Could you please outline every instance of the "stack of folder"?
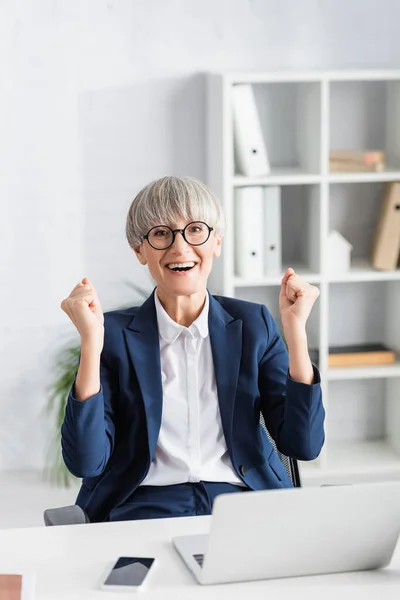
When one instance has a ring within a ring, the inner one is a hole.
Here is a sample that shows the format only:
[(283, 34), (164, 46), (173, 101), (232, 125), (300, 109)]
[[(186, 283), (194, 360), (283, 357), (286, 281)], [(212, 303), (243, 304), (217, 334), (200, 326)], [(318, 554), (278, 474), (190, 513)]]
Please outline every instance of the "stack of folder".
[(235, 196), (235, 274), (241, 278), (254, 281), (267, 276), (280, 275), (282, 270), (282, 261), (281, 208), (281, 188), (277, 186), (245, 186), (236, 188)]
[(364, 151), (360, 150), (354, 151), (348, 151), (339, 150), (335, 151), (331, 151), (329, 159), (330, 172), (381, 172), (385, 170), (386, 166), (386, 156), (384, 151), (370, 150)]

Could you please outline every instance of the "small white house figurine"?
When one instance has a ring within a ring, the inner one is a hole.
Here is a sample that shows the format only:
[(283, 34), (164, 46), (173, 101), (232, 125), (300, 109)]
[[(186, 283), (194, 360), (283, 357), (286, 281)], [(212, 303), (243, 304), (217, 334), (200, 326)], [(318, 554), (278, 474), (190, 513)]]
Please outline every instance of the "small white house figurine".
[(353, 247), (348, 240), (346, 240), (336, 229), (329, 232), (328, 241), (328, 268), (329, 272), (333, 271), (338, 272), (348, 271), (350, 267), (351, 258), (350, 258)]

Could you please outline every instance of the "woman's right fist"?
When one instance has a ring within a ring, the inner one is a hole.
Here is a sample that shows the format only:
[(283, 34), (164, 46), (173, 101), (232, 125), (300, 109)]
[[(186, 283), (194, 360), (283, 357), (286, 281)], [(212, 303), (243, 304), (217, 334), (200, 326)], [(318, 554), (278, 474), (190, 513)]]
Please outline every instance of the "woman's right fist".
[(82, 343), (94, 344), (102, 350), (104, 339), (104, 318), (101, 306), (95, 288), (87, 278), (83, 278), (72, 291), (68, 297), (61, 302), (61, 307), (71, 320), (80, 334)]

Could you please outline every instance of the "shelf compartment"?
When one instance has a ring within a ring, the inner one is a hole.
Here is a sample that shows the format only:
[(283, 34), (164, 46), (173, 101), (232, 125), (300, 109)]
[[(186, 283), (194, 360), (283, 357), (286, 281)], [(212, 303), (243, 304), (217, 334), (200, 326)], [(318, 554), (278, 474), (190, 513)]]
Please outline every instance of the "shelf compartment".
[(320, 259), (321, 255), (320, 228), (321, 200), (320, 196), (321, 188), (317, 185), (308, 186), (282, 186), (282, 263), (291, 266), (300, 263), (301, 269), (316, 273), (320, 272)]
[[(321, 244), (320, 227), (321, 201), (320, 197), (321, 185), (310, 185), (290, 186), (280, 186), (281, 194), (281, 248), (282, 263), (299, 271), (299, 274), (310, 275), (315, 282), (320, 271)], [(280, 284), (281, 276), (273, 274), (258, 278), (255, 285), (270, 284)], [(241, 287), (253, 284), (252, 279), (235, 276), (234, 285)], [(241, 240), (238, 236), (235, 228), (233, 238), (233, 249), (239, 243), (238, 250), (240, 250)], [(266, 189), (270, 186), (262, 186)]]
[(400, 468), (400, 404), (398, 400), (400, 378), (378, 378), (374, 379), (369, 377), (364, 379), (343, 381), (329, 381), (329, 401), (327, 413), (328, 419), (326, 453), (326, 463), (329, 470), (347, 470), (346, 464), (356, 471), (362, 470), (387, 469)]
[[(356, 183), (336, 184), (330, 185), (329, 214), (329, 231), (336, 230), (352, 245), (351, 258), (354, 265), (361, 264), (368, 267), (370, 259), (380, 212), (381, 201), (385, 188), (385, 183)], [(347, 280), (349, 272), (328, 271), (328, 278), (335, 279)], [(375, 271), (370, 265), (369, 269), (377, 274), (376, 280), (382, 278), (382, 271)]]
[[(386, 437), (386, 426), (387, 404), (386, 381), (382, 379), (364, 379), (365, 380), (330, 381), (328, 386), (329, 394), (329, 400), (327, 408), (327, 416), (329, 420), (327, 430), (329, 442), (361, 442), (378, 440)], [(332, 463), (328, 456), (329, 465)]]
[[(329, 125), (331, 150), (384, 150), (386, 154), (386, 167), (388, 171), (400, 171), (400, 121), (399, 117), (400, 97), (400, 81), (335, 81), (330, 83), (330, 120)], [(385, 175), (374, 173), (364, 173), (361, 175)], [(333, 173), (330, 177), (336, 177), (339, 173)]]
[[(253, 83), (253, 90), (271, 170), (283, 168), (291, 171), (299, 169), (308, 173), (318, 174), (321, 170), (320, 158), (321, 152), (321, 82), (272, 82), (270, 83)], [(235, 173), (240, 174), (236, 167)], [(281, 135), (284, 130), (286, 135)]]
[(363, 344), (381, 343), (400, 354), (400, 281), (368, 281), (366, 282), (345, 282), (329, 284), (329, 299), (328, 346), (341, 346)]

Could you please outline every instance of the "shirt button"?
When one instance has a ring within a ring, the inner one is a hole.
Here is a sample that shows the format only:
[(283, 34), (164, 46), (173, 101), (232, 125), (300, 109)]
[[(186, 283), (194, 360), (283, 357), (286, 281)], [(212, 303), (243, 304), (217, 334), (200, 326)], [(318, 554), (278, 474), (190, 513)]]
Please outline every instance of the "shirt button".
[(240, 474), (244, 477), (245, 476), (247, 472), (247, 468), (243, 465), (240, 465), (239, 470)]

